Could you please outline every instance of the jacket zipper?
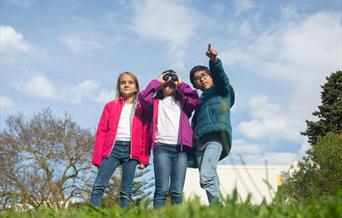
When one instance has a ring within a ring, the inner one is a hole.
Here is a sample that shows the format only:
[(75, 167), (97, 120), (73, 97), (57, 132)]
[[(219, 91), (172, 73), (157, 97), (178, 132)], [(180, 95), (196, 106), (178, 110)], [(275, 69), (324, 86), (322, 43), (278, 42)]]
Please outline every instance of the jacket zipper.
[(185, 102), (184, 104), (184, 101), (181, 105), (181, 106), (180, 110), (181, 108), (180, 114), (181, 112), (180, 116), (180, 120), (179, 123), (180, 121), (179, 128), (179, 140), (178, 140), (180, 145), (181, 151), (183, 150), (182, 130), (182, 120), (183, 120), (182, 118), (183, 114), (183, 110)]
[(131, 123), (130, 128), (131, 135), (130, 146), (130, 159), (132, 159), (132, 148), (133, 150), (132, 143), (133, 139), (132, 135), (133, 135), (132, 129), (134, 117), (135, 114), (136, 104), (134, 103), (131, 110), (130, 115), (130, 125)]
[[(117, 131), (119, 122), (119, 120), (118, 121), (116, 125), (116, 135), (115, 133), (114, 138), (111, 150), (110, 151), (108, 157), (109, 157), (111, 153), (114, 148), (115, 144)], [(121, 114), (122, 110), (122, 107), (121, 109), (119, 119), (120, 119)]]

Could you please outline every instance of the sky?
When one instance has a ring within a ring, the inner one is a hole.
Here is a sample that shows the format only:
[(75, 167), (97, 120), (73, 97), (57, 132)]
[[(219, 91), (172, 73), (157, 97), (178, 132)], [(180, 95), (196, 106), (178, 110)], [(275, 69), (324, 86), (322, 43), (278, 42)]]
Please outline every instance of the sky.
[(100, 1), (82, 0), (41, 1), (37, 0), (0, 0), (0, 50), (1, 92), (0, 96), (1, 116), (1, 130), (6, 128), (6, 118), (21, 111), (27, 119), (49, 107), (56, 116), (62, 118), (66, 111), (83, 128), (87, 128), (95, 132), (104, 104), (114, 98), (117, 77), (121, 72), (130, 71), (136, 74), (142, 89), (153, 79), (166, 69), (173, 69), (180, 74), (183, 81), (189, 83), (189, 70), (196, 65), (208, 65), (208, 58), (204, 55), (209, 43), (215, 47), (236, 94), (235, 104), (231, 110), (231, 118), (233, 130), (233, 143), (230, 155), (221, 164), (241, 163), (261, 165), (266, 163), (276, 165), (288, 165), (302, 158), (309, 146), (306, 138), (299, 133), (306, 130), (305, 120), (317, 120), (312, 114), (321, 103), (320, 98), (321, 87), (331, 73), (341, 70), (342, 60), (342, 4), (340, 0), (215, 0), (211, 1), (189, 0), (143, 0), (139, 1), (121, 0), (104, 0)]

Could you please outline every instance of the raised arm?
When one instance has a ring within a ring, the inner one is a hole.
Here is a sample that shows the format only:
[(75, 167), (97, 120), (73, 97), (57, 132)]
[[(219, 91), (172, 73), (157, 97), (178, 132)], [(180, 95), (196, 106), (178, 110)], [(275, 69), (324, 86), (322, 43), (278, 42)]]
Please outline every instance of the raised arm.
[(158, 90), (161, 89), (161, 83), (157, 80), (152, 80), (144, 90), (140, 92), (138, 97), (139, 101), (144, 109), (145, 110), (149, 111), (153, 104), (153, 97)]
[(196, 90), (192, 89), (189, 85), (183, 82), (181, 82), (177, 87), (177, 91), (180, 97), (179, 101), (180, 101), (183, 106), (183, 110), (184, 110), (188, 117), (190, 117), (192, 113), (195, 109), (200, 103), (200, 99)]
[(209, 63), (209, 68), (212, 75), (214, 86), (218, 93), (223, 96), (228, 96), (230, 93), (230, 86), (228, 77), (223, 68), (221, 60), (217, 58), (217, 51), (215, 48), (211, 47), (211, 44), (208, 45), (208, 50), (205, 54), (210, 58)]

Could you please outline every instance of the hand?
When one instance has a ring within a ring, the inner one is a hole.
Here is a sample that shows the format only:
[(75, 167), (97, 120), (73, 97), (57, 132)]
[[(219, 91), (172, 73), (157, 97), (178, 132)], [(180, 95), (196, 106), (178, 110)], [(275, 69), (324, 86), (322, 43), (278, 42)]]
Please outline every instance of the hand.
[(210, 58), (211, 62), (215, 63), (217, 59), (217, 50), (215, 48), (211, 47), (211, 45), (209, 42), (208, 46), (208, 50), (206, 51), (206, 55)]
[(175, 81), (174, 82), (177, 87), (181, 82), (182, 82), (179, 74), (177, 72), (176, 74), (178, 79)]
[(138, 169), (143, 170), (145, 167), (146, 166), (142, 163), (141, 163), (139, 164), (138, 165)]
[(168, 73), (169, 72), (164, 72), (166, 73), (161, 74), (158, 80), (162, 85), (165, 83), (169, 82), (169, 80), (171, 79), (170, 76), (166, 82), (163, 78), (164, 75)]

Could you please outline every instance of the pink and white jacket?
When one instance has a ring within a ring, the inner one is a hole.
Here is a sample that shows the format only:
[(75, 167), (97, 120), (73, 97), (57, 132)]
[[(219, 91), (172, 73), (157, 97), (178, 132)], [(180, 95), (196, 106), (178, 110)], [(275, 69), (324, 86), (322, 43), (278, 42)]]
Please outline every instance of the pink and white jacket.
[[(124, 105), (124, 98), (119, 96), (119, 99), (107, 103), (104, 108), (98, 126), (95, 139), (94, 148), (92, 159), (92, 163), (96, 166), (100, 166), (102, 162), (103, 158), (108, 158), (110, 154), (114, 147), (114, 144), (117, 132), (118, 125), (120, 118), (121, 112)], [(136, 107), (132, 122), (131, 137), (131, 146), (130, 155), (131, 159), (135, 159), (140, 163), (147, 165), (149, 164), (150, 148), (149, 143), (149, 138), (147, 128), (147, 124), (145, 121), (143, 109), (139, 103), (136, 106)]]
[[(190, 118), (193, 111), (200, 103), (200, 99), (198, 95), (196, 90), (193, 90), (187, 83), (181, 82), (177, 88), (175, 98), (180, 102), (181, 106), (181, 113), (179, 127), (179, 132), (178, 143), (183, 151), (183, 147), (192, 148), (193, 146), (193, 132), (188, 119)], [(154, 149), (154, 145), (157, 132), (158, 108), (159, 101), (162, 96), (162, 88), (161, 83), (157, 80), (152, 80), (148, 85), (145, 90), (141, 91), (139, 95), (139, 100), (142, 106), (146, 112), (146, 116), (150, 123), (148, 126), (149, 134), (151, 138), (145, 143), (149, 143), (150, 148)]]

